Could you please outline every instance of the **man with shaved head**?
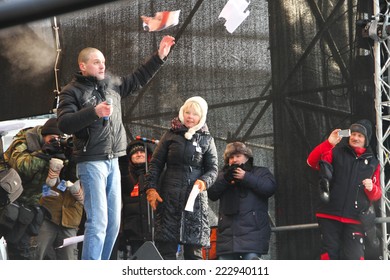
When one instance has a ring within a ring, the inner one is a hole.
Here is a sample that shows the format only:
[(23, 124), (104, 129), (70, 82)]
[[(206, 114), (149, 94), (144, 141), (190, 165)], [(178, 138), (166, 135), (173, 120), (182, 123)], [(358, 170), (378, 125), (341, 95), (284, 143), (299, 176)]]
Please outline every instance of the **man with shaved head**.
[(114, 244), (119, 231), (121, 208), (121, 195), (120, 174), (118, 162), (118, 157), (125, 155), (127, 143), (125, 130), (122, 123), (121, 108), (121, 99), (131, 95), (137, 90), (145, 86), (160, 68), (176, 40), (170, 36), (166, 36), (161, 40), (158, 51), (146, 62), (142, 65), (132, 74), (118, 78), (106, 76), (105, 58), (102, 52), (94, 48), (85, 48), (79, 53), (78, 62), (80, 72), (76, 73), (72, 81), (62, 89), (60, 96), (58, 110), (58, 126), (65, 134), (73, 134), (74, 147), (73, 156), (77, 164), (77, 170), (78, 176), (84, 188), (84, 207), (86, 214), (85, 232), (82, 253), (82, 259), (109, 259)]

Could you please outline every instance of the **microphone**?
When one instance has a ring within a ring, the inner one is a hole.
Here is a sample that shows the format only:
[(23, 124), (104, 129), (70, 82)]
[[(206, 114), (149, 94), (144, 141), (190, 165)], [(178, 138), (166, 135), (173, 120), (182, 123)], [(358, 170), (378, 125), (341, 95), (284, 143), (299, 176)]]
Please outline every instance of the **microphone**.
[[(109, 120), (109, 116), (105, 116), (107, 117), (103, 117), (103, 126), (106, 126)], [(106, 101), (107, 105), (112, 105), (113, 101), (112, 98), (107, 98)]]
[(147, 143), (158, 144), (159, 142), (159, 140), (145, 138), (140, 136), (136, 136), (136, 140), (140, 140)]

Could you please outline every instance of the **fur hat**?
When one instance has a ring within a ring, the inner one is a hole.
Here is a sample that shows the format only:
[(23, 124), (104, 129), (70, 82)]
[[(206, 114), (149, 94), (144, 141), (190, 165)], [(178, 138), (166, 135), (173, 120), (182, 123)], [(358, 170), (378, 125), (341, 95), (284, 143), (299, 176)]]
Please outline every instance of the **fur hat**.
[(52, 118), (48, 120), (47, 120), (45, 124), (42, 126), (41, 130), (41, 134), (44, 135), (48, 135), (52, 134), (57, 135), (61, 135), (63, 134), (59, 129), (57, 125), (57, 120), (56, 118)]
[(179, 114), (179, 119), (183, 124), (184, 122), (184, 114), (183, 110), (187, 107), (189, 103), (196, 103), (200, 106), (201, 110), (201, 114), (199, 123), (193, 127), (188, 129), (188, 130), (184, 135), (187, 140), (191, 140), (196, 131), (200, 129), (205, 125), (207, 116), (208, 106), (207, 102), (201, 97), (199, 96), (195, 96), (186, 100), (184, 104), (180, 109)]
[(363, 134), (365, 137), (365, 147), (368, 147), (372, 134), (372, 125), (370, 121), (366, 119), (361, 119), (363, 120), (360, 120), (350, 126), (351, 133), (353, 132), (357, 132)]
[(250, 148), (247, 147), (244, 143), (240, 142), (235, 142), (227, 144), (226, 148), (224, 152), (224, 163), (227, 164), (228, 164), (229, 160), (230, 157), (235, 154), (242, 154), (246, 156), (252, 161), (253, 161), (253, 154)]

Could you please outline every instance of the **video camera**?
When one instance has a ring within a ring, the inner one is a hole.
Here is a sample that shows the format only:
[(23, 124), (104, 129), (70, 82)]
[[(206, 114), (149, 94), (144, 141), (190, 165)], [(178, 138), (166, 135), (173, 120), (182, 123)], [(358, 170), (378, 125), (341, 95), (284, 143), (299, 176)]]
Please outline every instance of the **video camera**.
[(65, 156), (65, 157), (69, 159), (71, 157), (73, 150), (74, 143), (73, 142), (73, 137), (71, 136), (62, 136), (59, 140), (60, 147), (63, 152)]
[(73, 148), (74, 144), (73, 143), (73, 137), (71, 136), (64, 136), (60, 138), (59, 141), (61, 148), (64, 150)]
[(47, 142), (42, 146), (42, 151), (46, 154), (53, 155), (60, 154), (64, 154), (66, 158), (70, 157), (73, 151), (73, 138), (70, 136), (63, 136), (59, 138), (53, 137)]

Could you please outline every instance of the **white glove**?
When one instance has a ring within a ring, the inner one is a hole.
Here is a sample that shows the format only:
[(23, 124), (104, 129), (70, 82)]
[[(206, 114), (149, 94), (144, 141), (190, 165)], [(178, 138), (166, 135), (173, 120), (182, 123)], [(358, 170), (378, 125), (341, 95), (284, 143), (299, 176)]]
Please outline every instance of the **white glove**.
[(48, 175), (46, 179), (46, 184), (51, 187), (55, 186), (59, 179), (59, 176), (62, 169), (64, 165), (62, 160), (57, 158), (51, 158), (50, 161), (49, 170)]
[(65, 185), (69, 190), (76, 200), (77, 201), (82, 204), (84, 203), (84, 194), (83, 189), (81, 186), (80, 180), (78, 180), (74, 183), (70, 182), (72, 181), (67, 181)]

